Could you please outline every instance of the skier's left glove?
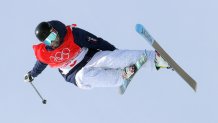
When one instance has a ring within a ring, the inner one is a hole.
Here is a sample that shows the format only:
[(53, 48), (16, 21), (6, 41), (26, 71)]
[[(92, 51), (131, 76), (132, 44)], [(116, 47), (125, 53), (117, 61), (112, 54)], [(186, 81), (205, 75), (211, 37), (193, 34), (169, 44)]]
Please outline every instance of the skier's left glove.
[(27, 82), (31, 82), (35, 79), (34, 78), (30, 73), (29, 71), (24, 77), (24, 81)]

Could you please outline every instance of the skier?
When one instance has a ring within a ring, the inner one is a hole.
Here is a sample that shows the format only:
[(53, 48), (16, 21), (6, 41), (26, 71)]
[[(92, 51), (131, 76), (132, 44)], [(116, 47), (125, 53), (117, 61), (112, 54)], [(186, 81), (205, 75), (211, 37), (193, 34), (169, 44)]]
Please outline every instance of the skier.
[(120, 50), (108, 42), (103, 39), (96, 36), (78, 27), (74, 24), (67, 26), (61, 22), (56, 20), (46, 22), (42, 22), (37, 26), (35, 30), (35, 34), (38, 39), (41, 43), (33, 46), (35, 54), (37, 60), (32, 70), (25, 75), (24, 80), (28, 82), (32, 82), (46, 67), (48, 65), (53, 68), (57, 68), (66, 81), (72, 83), (78, 87), (82, 89), (89, 89), (97, 87), (117, 87), (121, 86), (124, 82), (124, 80), (129, 78), (135, 72), (135, 68), (134, 64), (142, 55), (149, 61), (153, 62), (155, 67), (158, 69), (161, 68), (168, 68), (169, 66), (167, 62), (155, 51), (141, 50)]

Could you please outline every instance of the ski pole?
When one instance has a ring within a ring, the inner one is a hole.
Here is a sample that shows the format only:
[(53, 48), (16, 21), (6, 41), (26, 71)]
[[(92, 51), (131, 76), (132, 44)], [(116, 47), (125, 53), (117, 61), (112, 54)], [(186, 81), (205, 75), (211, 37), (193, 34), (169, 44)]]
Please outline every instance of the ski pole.
[(44, 99), (36, 88), (32, 82), (30, 82), (30, 83), (38, 95), (41, 99), (43, 104), (46, 104), (47, 100)]

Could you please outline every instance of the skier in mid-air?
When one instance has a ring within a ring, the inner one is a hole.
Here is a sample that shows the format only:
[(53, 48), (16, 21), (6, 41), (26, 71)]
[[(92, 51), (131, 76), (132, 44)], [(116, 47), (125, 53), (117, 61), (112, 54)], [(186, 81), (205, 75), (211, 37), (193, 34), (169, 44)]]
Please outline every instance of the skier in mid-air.
[(25, 75), (24, 80), (28, 82), (32, 82), (46, 67), (48, 65), (53, 68), (57, 68), (66, 81), (72, 83), (78, 87), (82, 89), (89, 89), (97, 87), (118, 87), (124, 84), (124, 80), (128, 78), (135, 73), (135, 68), (134, 63), (143, 55), (147, 60), (152, 62), (157, 69), (162, 68), (168, 68), (169, 66), (167, 62), (155, 51), (141, 50), (120, 50), (108, 42), (103, 39), (96, 36), (78, 27), (74, 24), (67, 26), (59, 21), (53, 20), (46, 22), (42, 22), (37, 26), (35, 30), (35, 34), (38, 39), (41, 43), (32, 46), (33, 47), (37, 60), (32, 70)]

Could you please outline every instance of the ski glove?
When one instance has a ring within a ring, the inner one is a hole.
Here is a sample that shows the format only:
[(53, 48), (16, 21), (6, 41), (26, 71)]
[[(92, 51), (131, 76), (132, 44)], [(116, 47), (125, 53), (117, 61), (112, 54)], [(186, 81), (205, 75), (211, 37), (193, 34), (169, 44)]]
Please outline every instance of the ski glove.
[(32, 82), (34, 79), (33, 75), (32, 77), (29, 71), (25, 76), (24, 79), (25, 82)]

